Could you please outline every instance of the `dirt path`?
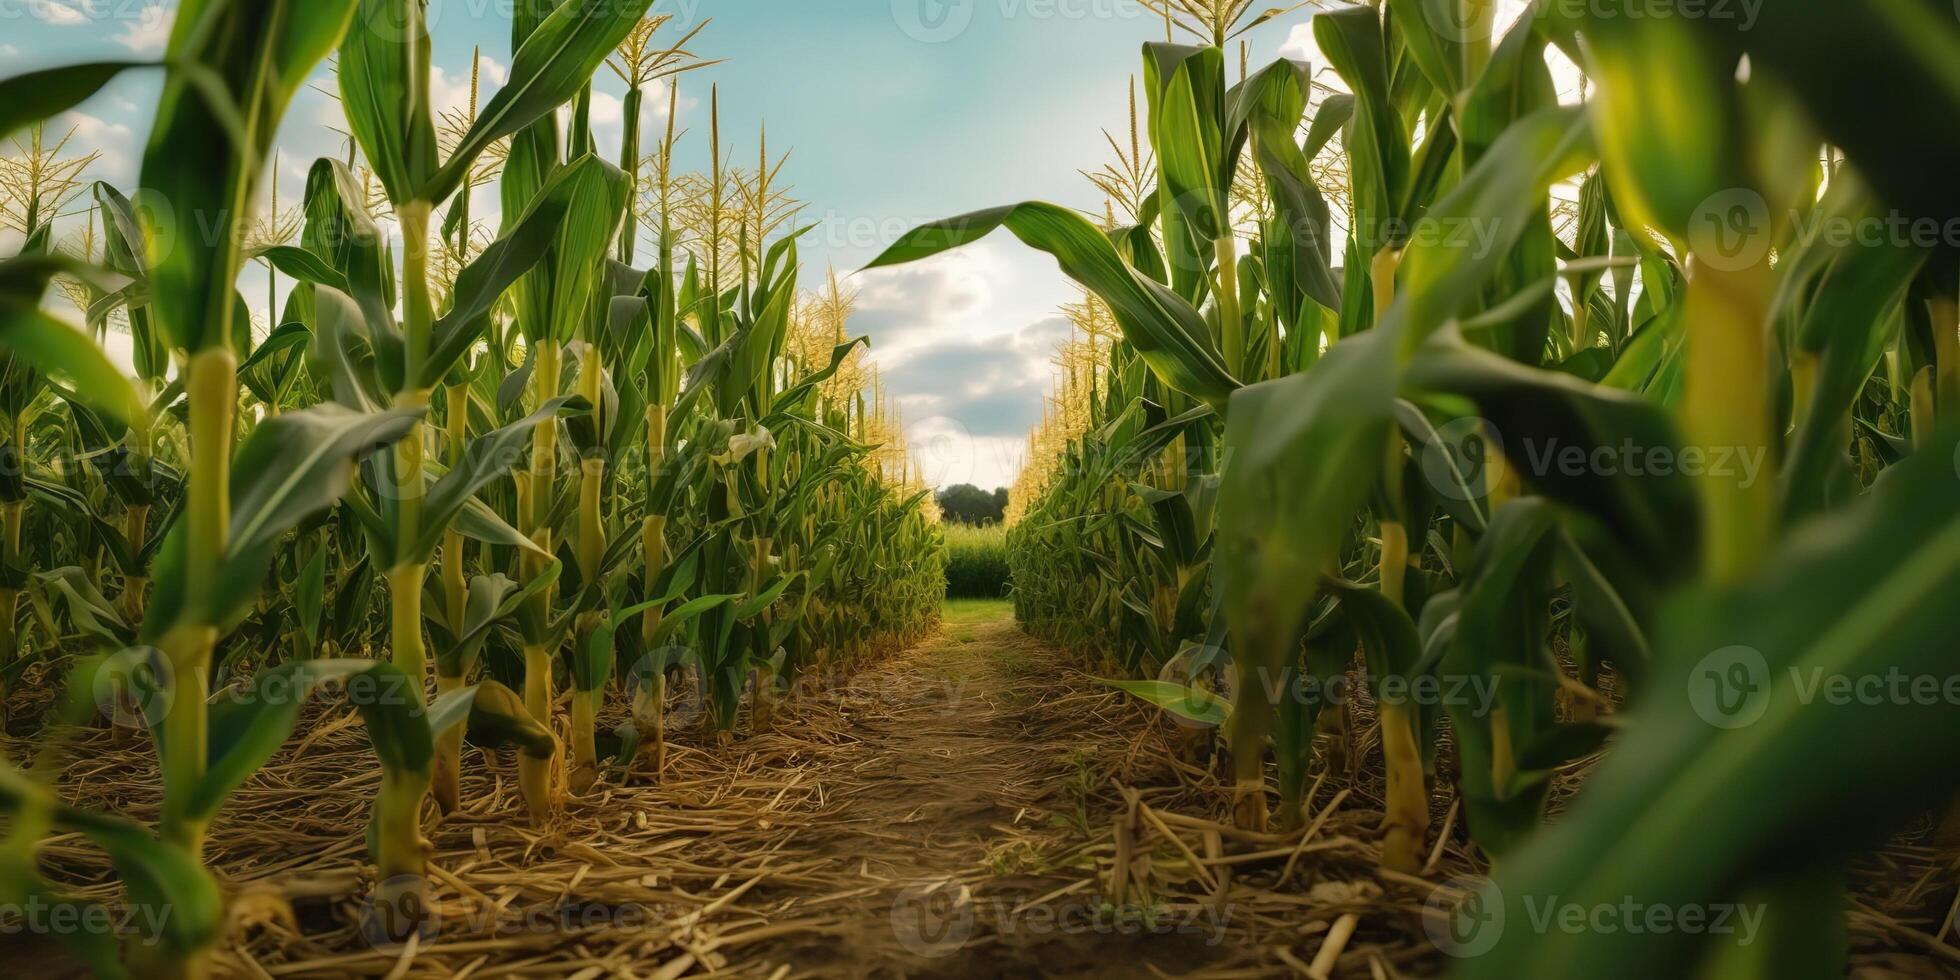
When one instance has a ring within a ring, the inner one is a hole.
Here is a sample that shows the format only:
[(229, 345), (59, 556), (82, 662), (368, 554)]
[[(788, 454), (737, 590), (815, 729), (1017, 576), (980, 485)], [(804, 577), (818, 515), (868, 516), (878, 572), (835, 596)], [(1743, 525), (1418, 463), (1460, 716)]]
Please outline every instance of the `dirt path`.
[(937, 637), (854, 678), (857, 695), (841, 699), (850, 737), (824, 759), (834, 807), (799, 843), (868, 883), (865, 893), (842, 903), (840, 928), (787, 940), (762, 953), (785, 958), (800, 972), (861, 976), (1009, 977), (1030, 975), (1138, 976), (1145, 953), (1165, 967), (1186, 968), (1211, 957), (1206, 935), (1106, 909), (1082, 886), (1055, 896), (1056, 883), (1086, 885), (1081, 868), (1053, 869), (1047, 864), (1111, 818), (1094, 794), (1104, 766), (1128, 752), (1131, 719), (1107, 718), (1082, 704), (1110, 705), (1108, 691), (1076, 673), (1059, 653), (1021, 633), (1003, 607), (955, 617)]
[[(1165, 780), (1164, 765), (1137, 739), (1148, 718), (1137, 705), (1078, 671), (1069, 657), (1019, 632), (1005, 603), (955, 604), (936, 635), (835, 682), (806, 684), (761, 729), (727, 741), (690, 728), (672, 741), (665, 773), (614, 770), (543, 829), (526, 825), (509, 755), (465, 749), (463, 810), (429, 826), (434, 882), (430, 929), (407, 945), (376, 943), (358, 927), (372, 883), (362, 833), (378, 773), (357, 718), (343, 709), (321, 705), (286, 750), (235, 794), (211, 832), (208, 858), (234, 897), (232, 931), (213, 972), (240, 977), (622, 977), (665, 978), (1138, 976), (1146, 962), (1183, 974), (1229, 950), (1201, 915), (1160, 906), (1126, 910), (1101, 908), (1095, 872), (1120, 800), (1109, 787)], [(143, 747), (117, 747), (99, 733), (78, 744), (61, 782), (82, 804), (153, 820), (156, 806), (154, 759)], [(60, 840), (42, 853), (74, 889), (113, 902), (120, 892), (105, 861), (82, 841)], [(616, 703), (601, 727), (620, 720)]]

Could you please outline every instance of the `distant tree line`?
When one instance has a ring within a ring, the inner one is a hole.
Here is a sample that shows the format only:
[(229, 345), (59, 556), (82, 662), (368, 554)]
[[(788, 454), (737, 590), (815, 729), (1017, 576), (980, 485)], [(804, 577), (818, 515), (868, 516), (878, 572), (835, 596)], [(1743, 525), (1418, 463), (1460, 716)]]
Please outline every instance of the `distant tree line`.
[(998, 524), (1003, 520), (1009, 497), (1008, 488), (1002, 487), (989, 492), (971, 484), (956, 484), (939, 490), (936, 498), (945, 520), (973, 526), (986, 526)]

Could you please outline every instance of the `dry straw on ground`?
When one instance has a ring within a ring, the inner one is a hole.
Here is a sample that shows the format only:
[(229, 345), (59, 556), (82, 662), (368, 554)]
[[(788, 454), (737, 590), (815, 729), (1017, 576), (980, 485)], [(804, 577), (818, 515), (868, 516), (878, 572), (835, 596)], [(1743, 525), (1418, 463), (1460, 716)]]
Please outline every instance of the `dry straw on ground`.
[[(763, 732), (731, 742), (687, 734), (674, 747), (665, 776), (619, 771), (541, 830), (523, 827), (509, 763), (470, 751), (465, 810), (431, 828), (438, 914), (432, 932), (397, 947), (367, 943), (358, 927), (369, 875), (361, 832), (377, 772), (356, 718), (323, 708), (281, 756), (239, 791), (211, 838), (211, 860), (233, 892), (233, 934), (215, 968), (238, 977), (551, 977), (1022, 976), (1385, 977), (1438, 975), (1450, 965), (1425, 936), (1437, 884), (1475, 870), (1457, 807), (1439, 791), (1434, 849), (1420, 878), (1378, 867), (1379, 770), (1319, 775), (1304, 829), (1286, 834), (1249, 833), (1228, 825), (1229, 795), (1205, 733), (1178, 728), (1070, 666), (1063, 655), (999, 620), (945, 628), (935, 639), (784, 703)], [(1960, 976), (1960, 951), (1937, 938), (1953, 931), (1953, 858), (1900, 843), (1862, 865), (1850, 916), (1854, 967), (1862, 976)], [(60, 782), (82, 804), (149, 819), (155, 813), (157, 781), (149, 751), (96, 732), (75, 742)], [(118, 890), (99, 851), (72, 836), (52, 839), (41, 851), (44, 868), (86, 895), (113, 900)], [(1360, 759), (1372, 760), (1363, 710)]]

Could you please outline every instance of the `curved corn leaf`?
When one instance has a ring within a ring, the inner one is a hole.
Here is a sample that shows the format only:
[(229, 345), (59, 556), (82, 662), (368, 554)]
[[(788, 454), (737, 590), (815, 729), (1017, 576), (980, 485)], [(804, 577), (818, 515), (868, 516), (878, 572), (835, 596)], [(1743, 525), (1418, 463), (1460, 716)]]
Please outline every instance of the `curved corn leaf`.
[(460, 185), (472, 164), (491, 144), (537, 123), (571, 100), (588, 84), (594, 71), (608, 58), (645, 12), (652, 0), (565, 0), (524, 36), (512, 59), (508, 80), (481, 110), (449, 159), (416, 190), (421, 199), (433, 202), (445, 201)]
[(459, 634), (450, 638), (449, 645), (437, 651), (439, 672), (448, 677), (467, 677), (490, 634), (498, 624), (517, 615), (523, 607), (556, 582), (563, 567), (561, 563), (553, 561), (537, 577), (522, 585), (502, 575), (476, 576), (469, 585), (464, 618)]
[(193, 353), (233, 344), (237, 312), (234, 283), (241, 262), (241, 229), (250, 216), (239, 212), (238, 201), (252, 200), (278, 122), (295, 92), (321, 59), (339, 43), (354, 12), (354, 0), (267, 0), (257, 3), (202, 4), (180, 11), (168, 43), (162, 96), (141, 169), (142, 213), (149, 259), (149, 282), (154, 318), (174, 347)]
[(67, 382), (75, 398), (123, 422), (132, 422), (147, 418), (147, 406), (132, 384), (87, 335), (37, 309), (55, 275), (72, 275), (109, 287), (127, 278), (56, 255), (16, 257), (0, 263), (0, 350), (18, 357), (41, 373)]
[[(15, 816), (17, 828), (30, 819), (46, 819), (55, 829), (84, 835), (107, 853), (128, 892), (128, 905), (142, 912), (136, 919), (157, 925), (158, 932), (141, 937), (181, 956), (205, 948), (222, 934), (225, 922), (224, 897), (216, 882), (195, 857), (176, 845), (157, 840), (147, 828), (124, 818), (62, 805), (11, 766), (0, 767), (0, 806)], [(110, 967), (109, 976), (120, 975), (115, 953), (114, 937), (85, 933), (75, 933), (73, 945), (90, 960)], [(39, 878), (31, 861), (23, 861), (19, 867), (6, 867), (0, 879), (12, 882)], [(50, 898), (37, 882), (28, 886)]]
[[(1728, 192), (1746, 191), (1749, 186), (1734, 134), (1743, 130), (1734, 81), (1737, 59), (1685, 19), (1612, 16), (1550, 4), (1547, 13), (1584, 34), (1586, 70), (1596, 86), (1590, 102), (1601, 158), (1616, 202), (1630, 229), (1654, 228), (1677, 241), (1687, 241), (1696, 220), (1709, 220), (1708, 202)], [(1657, 104), (1671, 107), (1665, 112), (1651, 111)]]
[(523, 460), (533, 429), (545, 424), (556, 424), (559, 417), (589, 414), (592, 408), (579, 396), (560, 397), (551, 400), (525, 418), (473, 440), (466, 446), (462, 460), (428, 490), (424, 506), (421, 538), (393, 557), (397, 563), (421, 563), (429, 560), (450, 524), (480, 489), (508, 473)]
[(502, 684), (487, 680), (476, 685), (467, 724), (468, 738), (472, 743), (487, 747), (514, 745), (531, 758), (549, 758), (557, 749), (555, 737), (527, 711), (522, 698)]
[[(1496, 877), (1506, 914), (1524, 915), (1524, 901), (1548, 895), (1586, 906), (1602, 901), (1683, 908), (1737, 901), (1752, 887), (1792, 873), (1833, 870), (1854, 849), (1875, 843), (1928, 805), (1943, 801), (1947, 788), (1922, 776), (1960, 763), (1960, 715), (1939, 697), (1830, 698), (1821, 685), (1835, 678), (1948, 677), (1952, 610), (1960, 605), (1960, 501), (1951, 493), (1955, 441), (1950, 434), (1889, 471), (1870, 497), (1846, 511), (1805, 522), (1751, 579), (1730, 588), (1687, 590), (1663, 616), (1652, 693), (1628, 714), (1626, 732), (1559, 821), (1501, 864)], [(1459, 964), (1464, 977), (1668, 975), (1693, 968), (1708, 941), (1704, 935), (1507, 930), (1491, 952)], [(1640, 860), (1653, 846), (1666, 846), (1669, 861)], [(1604, 855), (1600, 860), (1574, 861), (1573, 854)], [(1776, 806), (1752, 805), (1774, 793)], [(1826, 766), (1832, 779), (1809, 778)]]
[(340, 50), (337, 77), (342, 104), (349, 127), (391, 202), (398, 206), (413, 199), (438, 168), (439, 161), (429, 86), (431, 58), (424, 0), (362, 0)]
[(276, 542), (286, 531), (341, 499), (351, 484), (354, 460), (401, 439), (419, 419), (419, 412), (403, 410), (361, 414), (336, 405), (322, 405), (266, 420), (253, 430), (235, 457), (232, 470), (229, 537), (219, 571), (221, 582), (206, 589), (214, 608), (187, 608), (183, 569), (188, 522), (178, 522), (157, 557), (156, 587), (145, 616), (142, 637), (152, 641), (180, 622), (196, 623), (228, 629), (251, 604), (261, 585)]
[(1253, 150), (1277, 212), (1277, 220), (1266, 227), (1267, 247), (1290, 259), (1288, 281), (1294, 289), (1282, 297), (1272, 297), (1289, 332), (1301, 328), (1308, 300), (1332, 312), (1342, 309), (1341, 288), (1332, 274), (1333, 243), (1329, 209), (1311, 175), (1308, 157), (1294, 141), (1310, 92), (1311, 76), (1306, 64), (1282, 60), (1259, 72), (1240, 87)]
[(1207, 726), (1224, 725), (1232, 710), (1232, 703), (1207, 688), (1154, 680), (1136, 681), (1123, 681), (1098, 678), (1100, 683), (1132, 695), (1181, 719)]
[(133, 68), (156, 67), (155, 63), (138, 61), (104, 61), (63, 66), (24, 73), (0, 82), (0, 137), (8, 136), (36, 122), (53, 118), (89, 99), (125, 71)]
[[(1647, 400), (1550, 371), (1541, 371), (1467, 345), (1445, 333), (1422, 347), (1409, 367), (1406, 383), (1415, 390), (1459, 394), (1475, 402), (1488, 425), (1479, 427), (1531, 489), (1597, 517), (1652, 571), (1666, 578), (1696, 567), (1700, 501), (1685, 471), (1693, 469), (1671, 418)], [(1764, 466), (1768, 461), (1738, 456), (1734, 461), (1707, 460), (1709, 465)]]
[(1107, 302), (1130, 344), (1163, 382), (1222, 411), (1239, 384), (1226, 370), (1203, 317), (1190, 304), (1161, 284), (1124, 265), (1109, 238), (1076, 213), (1052, 204), (1031, 202), (983, 211), (926, 225), (907, 233), (865, 268), (879, 268), (919, 260), (979, 240), (1003, 225), (1028, 245), (1057, 257), (1063, 272)]
[(421, 387), (432, 387), (441, 381), (464, 354), (479, 341), (494, 309), (506, 291), (541, 261), (554, 243), (563, 240), (561, 231), (566, 220), (588, 220), (583, 210), (574, 211), (575, 198), (589, 179), (609, 177), (602, 169), (611, 166), (590, 155), (556, 171), (532, 201), (528, 209), (459, 273), (451, 293), (451, 307), (433, 325), (431, 350), (417, 384)]
[[(301, 661), (260, 672), (244, 689), (220, 691), (210, 708), (207, 768), (185, 801), (185, 811), (192, 819), (207, 821), (214, 817), (232, 793), (272, 758), (288, 738), (311, 693), (329, 682), (345, 682), (374, 668), (373, 661), (344, 659)], [(420, 694), (404, 687), (376, 696), (400, 698)], [(153, 733), (161, 752), (165, 730), (159, 726)]]

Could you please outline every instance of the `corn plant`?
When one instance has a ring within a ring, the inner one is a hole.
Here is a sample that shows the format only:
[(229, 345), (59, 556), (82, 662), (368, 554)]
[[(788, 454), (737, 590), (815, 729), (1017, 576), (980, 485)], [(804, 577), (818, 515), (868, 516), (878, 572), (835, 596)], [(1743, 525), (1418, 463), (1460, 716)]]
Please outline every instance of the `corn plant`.
[[(0, 517), (8, 533), (0, 596), (22, 596), (48, 653), (88, 653), (66, 675), (119, 717), (138, 707), (162, 762), (164, 799), (157, 841), (132, 824), (61, 808), (49, 788), (6, 772), (0, 798), (15, 820), (0, 886), (49, 894), (24, 855), (51, 828), (87, 833), (111, 852), (137, 905), (173, 904), (183, 914), (121, 963), (101, 944), (82, 950), (100, 972), (198, 976), (222, 928), (222, 898), (202, 864), (203, 838), (229, 795), (279, 750), (314, 691), (342, 688), (365, 725), (381, 772), (367, 836), (379, 884), (366, 925), (395, 940), (427, 925), (426, 798), (446, 812), (461, 806), (461, 741), (515, 745), (529, 817), (544, 824), (561, 800), (553, 692), (561, 669), (571, 683), (571, 790), (603, 777), (599, 715), (623, 663), (656, 681), (636, 694), (618, 758), (628, 776), (648, 718), (658, 727), (671, 674), (696, 669), (714, 728), (732, 731), (745, 700), (758, 727), (797, 670), (839, 666), (929, 629), (944, 591), (942, 543), (898, 450), (888, 409), (839, 379), (864, 342), (845, 338), (841, 312), (819, 340), (797, 335), (800, 270), (779, 159), (763, 148), (753, 174), (722, 167), (718, 113), (705, 240), (681, 245), (671, 125), (657, 153), (656, 268), (631, 268), (639, 224), (637, 128), (616, 167), (601, 158), (586, 124), (591, 76), (626, 38), (619, 66), (634, 91), (700, 64), (630, 5), (520, 4), (510, 79), (498, 95), (435, 127), (423, 5), (415, 0), (352, 0), (333, 4), (185, 5), (172, 33), (157, 124), (136, 194), (93, 185), (90, 235), (76, 256), (60, 254), (45, 221), (0, 271), (0, 340), (7, 418)], [(280, 116), (303, 78), (332, 50), (352, 139), (348, 156), (311, 167), (297, 219), (249, 215)], [(0, 131), (10, 132), (83, 101), (133, 64), (105, 63), (42, 71), (0, 83)], [(476, 239), (468, 199), (496, 169), (505, 206), (499, 235)], [(275, 274), (265, 328), (255, 329), (235, 281), (248, 260)], [(125, 378), (95, 343), (114, 320), (131, 333), (137, 378)], [(84, 312), (76, 331), (41, 308), (56, 284)], [(520, 654), (523, 696), (493, 679), (503, 649)], [(565, 449), (578, 455), (578, 480), (560, 481)], [(383, 210), (401, 226), (399, 245), (382, 236)], [(573, 125), (561, 132), (554, 110), (570, 103)], [(39, 531), (22, 533), (30, 498)]]
[[(1090, 423), (1077, 430), (1015, 536), (1019, 548), (1094, 540), (1087, 641), (1139, 652), (1131, 669), (1151, 670), (1182, 643), (1184, 665), (1230, 657), (1229, 722), (1242, 822), (1267, 819), (1265, 749), (1272, 742), (1287, 821), (1295, 820), (1315, 729), (1330, 730), (1329, 765), (1344, 742), (1316, 705), (1265, 696), (1298, 675), (1342, 673), (1358, 649), (1375, 690), (1387, 772), (1383, 862), (1407, 872), (1425, 851), (1437, 711), (1394, 692), (1431, 673), (1480, 680), (1497, 693), (1489, 712), (1449, 704), (1458, 791), (1475, 841), (1498, 860), (1505, 895), (1638, 894), (1676, 902), (1762, 894), (1797, 936), (1770, 960), (1678, 942), (1513, 933), (1472, 974), (1684, 970), (1706, 956), (1766, 976), (1779, 962), (1839, 973), (1843, 956), (1798, 925), (1834, 907), (1843, 844), (1828, 830), (1851, 805), (1862, 839), (1931, 800), (1906, 770), (1865, 769), (1856, 791), (1821, 790), (1771, 822), (1736, 813), (1719, 842), (1686, 863), (1594, 858), (1636, 834), (1669, 835), (1720, 806), (1688, 795), (1745, 771), (1766, 780), (1824, 740), (1865, 737), (1864, 750), (1889, 759), (1932, 736), (1930, 716), (1874, 707), (1864, 719), (1781, 703), (1784, 740), (1699, 725), (1680, 692), (1698, 656), (1739, 641), (1781, 665), (1886, 663), (1937, 623), (1949, 574), (1925, 565), (1920, 587), (1878, 616), (1865, 589), (1839, 590), (1825, 606), (1873, 627), (1855, 636), (1821, 626), (1771, 627), (1779, 601), (1805, 606), (1803, 570), (1886, 551), (1894, 533), (1937, 539), (1941, 509), (1907, 501), (1949, 465), (1940, 428), (1956, 328), (1950, 260), (1909, 242), (1835, 246), (1813, 230), (1889, 212), (1943, 220), (1952, 197), (1903, 165), (1903, 148), (1845, 93), (1921, 92), (1910, 113), (1944, 111), (1951, 89), (1930, 77), (1931, 47), (1869, 86), (1802, 70), (1826, 36), (1885, 51), (1908, 29), (1947, 52), (1956, 31), (1891, 4), (1783, 12), (1750, 33), (1682, 21), (1533, 11), (1499, 34), (1482, 5), (1414, 1), (1318, 13), (1313, 35), (1348, 91), (1309, 107), (1305, 70), (1282, 62), (1227, 87), (1221, 50), (1149, 45), (1144, 62), (1159, 183), (1130, 226), (1099, 228), (1063, 209), (1034, 202), (937, 223), (906, 236), (873, 265), (921, 259), (1005, 226), (1094, 294), (1123, 334), (1094, 381)], [(1149, 601), (1169, 561), (1134, 561), (1179, 522), (1144, 524), (1174, 486), (1123, 486), (1152, 469), (1136, 413), (1223, 448), (1205, 627), (1171, 625)], [(1546, 444), (1740, 452), (1769, 461), (1771, 476), (1571, 473), (1529, 458)], [(1633, 685), (1619, 746), (1556, 833), (1541, 831), (1552, 772), (1604, 740), (1598, 679), (1607, 664)], [(1338, 133), (1346, 155), (1347, 240), (1338, 265), (1315, 161)], [(1239, 154), (1252, 157), (1272, 216), (1241, 224), (1229, 217)], [(1583, 107), (1560, 105), (1544, 55), (1555, 46), (1598, 84)], [(1132, 361), (1204, 408), (1183, 419), (1128, 375)], [(1829, 839), (1837, 845), (1794, 868), (1768, 857), (1780, 844)], [(1475, 227), (1491, 233), (1480, 249), (1411, 231)], [(1193, 692), (1177, 683), (1128, 688), (1188, 710)], [(1663, 121), (1650, 111), (1656, 97), (1697, 108)], [(1740, 199), (1764, 216), (1742, 221), (1723, 202)]]

